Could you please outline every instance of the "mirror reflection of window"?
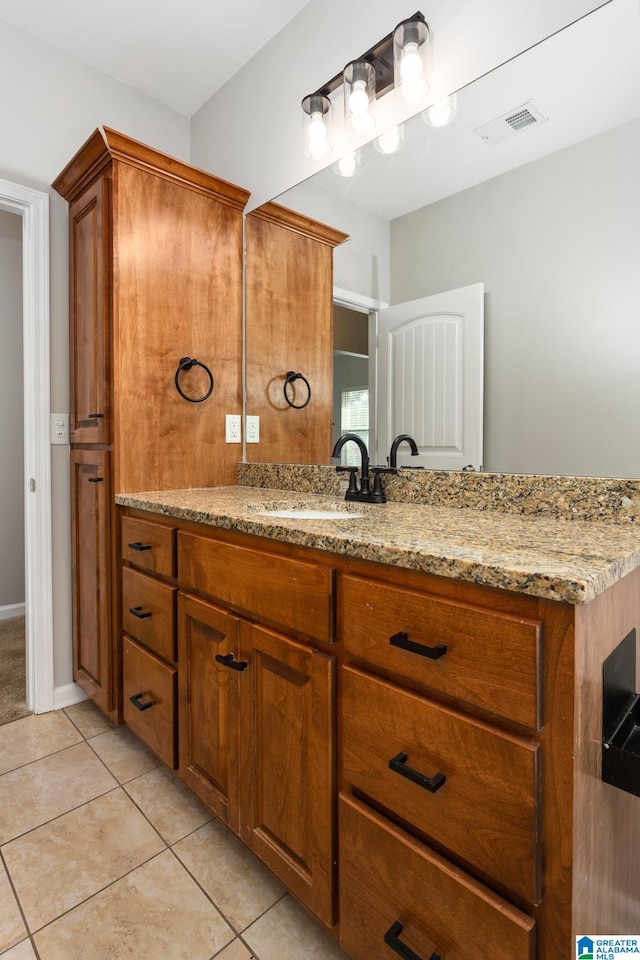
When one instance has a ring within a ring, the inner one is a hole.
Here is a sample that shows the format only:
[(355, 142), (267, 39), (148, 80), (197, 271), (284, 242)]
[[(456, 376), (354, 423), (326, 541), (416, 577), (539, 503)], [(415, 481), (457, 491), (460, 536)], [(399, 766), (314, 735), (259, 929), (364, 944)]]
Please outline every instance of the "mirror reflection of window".
[[(341, 433), (353, 433), (361, 437), (369, 450), (369, 391), (367, 386), (354, 389), (343, 389), (341, 405)], [(341, 463), (345, 466), (360, 466), (360, 455), (356, 444), (346, 444), (341, 453)]]

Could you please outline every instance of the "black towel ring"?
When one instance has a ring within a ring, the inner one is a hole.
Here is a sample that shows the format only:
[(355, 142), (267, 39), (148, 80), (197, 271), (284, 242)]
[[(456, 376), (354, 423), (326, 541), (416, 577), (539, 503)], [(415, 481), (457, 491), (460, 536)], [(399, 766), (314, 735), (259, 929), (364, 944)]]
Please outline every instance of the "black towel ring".
[[(287, 372), (284, 387), (284, 396), (286, 401), (289, 406), (295, 409), (302, 409), (309, 404), (311, 397), (311, 389), (308, 379), (301, 373), (297, 373), (293, 371)], [(308, 393), (306, 400), (300, 404), (296, 404), (291, 401), (287, 393), (287, 386), (298, 379), (302, 380), (307, 387)]]
[[(177, 390), (181, 397), (190, 402), (195, 403), (201, 402), (207, 399), (212, 393), (214, 386), (214, 378), (209, 368), (198, 360), (183, 356), (180, 360), (175, 376), (175, 385)], [(203, 396), (195, 398), (187, 396), (181, 388), (179, 381), (180, 373), (186, 370), (190, 370), (193, 366), (199, 366), (203, 368), (208, 375), (210, 383), (209, 389)]]

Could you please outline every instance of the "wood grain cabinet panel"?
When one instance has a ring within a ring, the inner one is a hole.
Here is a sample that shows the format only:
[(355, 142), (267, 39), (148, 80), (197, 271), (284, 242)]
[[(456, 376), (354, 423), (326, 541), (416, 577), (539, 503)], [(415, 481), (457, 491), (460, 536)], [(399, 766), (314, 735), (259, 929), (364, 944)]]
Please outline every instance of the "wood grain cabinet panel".
[(333, 641), (333, 589), (334, 575), (333, 568), (269, 553), (265, 550), (250, 549), (210, 538), (199, 537), (180, 531), (178, 535), (178, 576), (180, 581), (191, 585), (194, 590), (209, 595), (257, 617), (295, 632), (327, 643)]
[[(346, 576), (341, 579), (338, 614), (345, 650), (350, 656), (387, 670), (400, 677), (419, 682), (454, 698), (535, 729), (542, 724), (542, 621), (502, 613), (464, 603), (455, 602), (360, 577)], [(398, 639), (403, 633), (408, 644), (398, 646)], [(433, 659), (439, 647), (447, 650)]]
[(190, 595), (180, 594), (178, 605), (179, 665), (179, 710), (180, 776), (201, 800), (238, 834), (240, 827), (239, 796), (239, 685), (243, 679), (242, 672), (225, 666), (225, 657), (236, 663), (239, 659), (239, 621), (227, 612)]
[(538, 848), (538, 744), (513, 736), (355, 669), (342, 669), (343, 736), (343, 772), (346, 781), (361, 794), (368, 796), (447, 850), (533, 905), (540, 900), (540, 878)]
[(177, 648), (175, 622), (177, 589), (125, 566), (122, 570), (122, 629), (141, 644), (169, 662), (177, 662)]
[(93, 183), (70, 203), (69, 216), (70, 244), (70, 401), (70, 439), (72, 443), (106, 444), (110, 442), (111, 428), (111, 394), (110, 390), (111, 338), (109, 284), (109, 260), (111, 248), (110, 217), (110, 179), (103, 177)]
[(157, 523), (124, 516), (121, 523), (121, 541), (122, 559), (135, 566), (166, 577), (171, 578), (175, 576), (175, 529)]
[(112, 561), (111, 536), (111, 492), (110, 455), (107, 451), (76, 449), (71, 452), (72, 592), (72, 622), (74, 679), (104, 712), (111, 712), (114, 706), (113, 659)]
[(397, 956), (428, 960), (436, 954), (444, 960), (470, 960), (476, 956), (496, 960), (535, 960), (535, 924), (533, 920), (481, 885), (355, 799), (341, 795), (339, 807), (340, 839), (340, 943), (353, 960), (397, 960)]
[(242, 815), (242, 837), (287, 886), (328, 926), (333, 924), (335, 746), (334, 741), (335, 660), (321, 652), (254, 625), (242, 623), (241, 651), (249, 666), (241, 679), (242, 739), (250, 748), (244, 759), (242, 790), (246, 803)]
[(134, 733), (138, 736), (171, 768), (175, 768), (177, 759), (176, 738), (177, 671), (125, 636), (123, 640), (123, 706), (124, 720)]

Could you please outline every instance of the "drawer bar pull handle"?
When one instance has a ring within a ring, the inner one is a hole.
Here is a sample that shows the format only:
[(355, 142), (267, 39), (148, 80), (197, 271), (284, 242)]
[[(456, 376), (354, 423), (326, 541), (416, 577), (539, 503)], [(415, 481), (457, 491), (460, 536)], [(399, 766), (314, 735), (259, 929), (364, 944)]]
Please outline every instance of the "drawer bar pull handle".
[(128, 548), (137, 551), (144, 551), (153, 549), (151, 544), (144, 544), (138, 540), (137, 542), (133, 542), (128, 544)]
[(434, 793), (442, 787), (446, 780), (446, 776), (439, 772), (431, 778), (421, 773), (406, 765), (408, 757), (406, 753), (399, 753), (389, 761), (389, 767), (390, 769), (427, 790), (431, 793)]
[(88, 414), (88, 419), (93, 420), (100, 419), (104, 418), (104, 415), (100, 413), (92, 413)]
[(152, 616), (152, 611), (143, 611), (142, 606), (137, 606), (129, 608), (129, 612), (133, 615), (139, 619), (143, 619), (148, 618)]
[(141, 692), (129, 698), (134, 707), (140, 711), (146, 710), (150, 708), (154, 705), (154, 700), (149, 700), (143, 703), (140, 702), (142, 698), (145, 694)]
[(240, 672), (245, 670), (248, 666), (248, 661), (236, 661), (233, 652), (226, 655), (222, 655), (218, 654), (215, 656), (215, 660), (227, 667)]
[(416, 654), (435, 660), (445, 655), (447, 651), (447, 645), (443, 644), (438, 644), (432, 647), (420, 644), (410, 640), (406, 631), (400, 631), (389, 638), (389, 643), (392, 645)]
[[(384, 935), (384, 940), (386, 944), (404, 960), (422, 960), (419, 956), (405, 944), (400, 941), (399, 937), (403, 930), (403, 924), (399, 921), (395, 921)], [(441, 960), (440, 955), (434, 951), (428, 960)]]
[(104, 478), (102, 477), (88, 477), (88, 482), (97, 483), (102, 482)]

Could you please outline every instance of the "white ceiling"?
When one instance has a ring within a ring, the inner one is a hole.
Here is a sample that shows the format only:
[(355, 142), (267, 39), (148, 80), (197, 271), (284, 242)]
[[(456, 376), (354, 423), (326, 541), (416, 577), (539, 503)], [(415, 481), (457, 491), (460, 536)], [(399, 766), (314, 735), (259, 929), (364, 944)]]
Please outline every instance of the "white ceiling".
[(191, 116), (278, 32), (308, 4), (309, 0), (244, 0), (240, 9), (227, 0), (181, 0), (177, 3), (157, 0), (55, 0), (0, 0), (0, 18), (187, 116)]
[[(340, 178), (330, 166), (314, 176), (311, 181), (382, 217), (392, 219), (640, 116), (640, 5), (637, 0), (614, 0), (466, 87), (458, 95), (458, 113), (455, 122), (446, 128), (429, 128), (418, 115), (405, 123), (405, 143), (398, 154), (383, 157), (370, 144), (361, 149), (362, 165), (358, 174), (350, 179)], [(527, 102), (531, 100), (547, 119), (495, 145), (485, 144), (473, 130)], [(286, 194), (279, 200), (287, 204)]]

